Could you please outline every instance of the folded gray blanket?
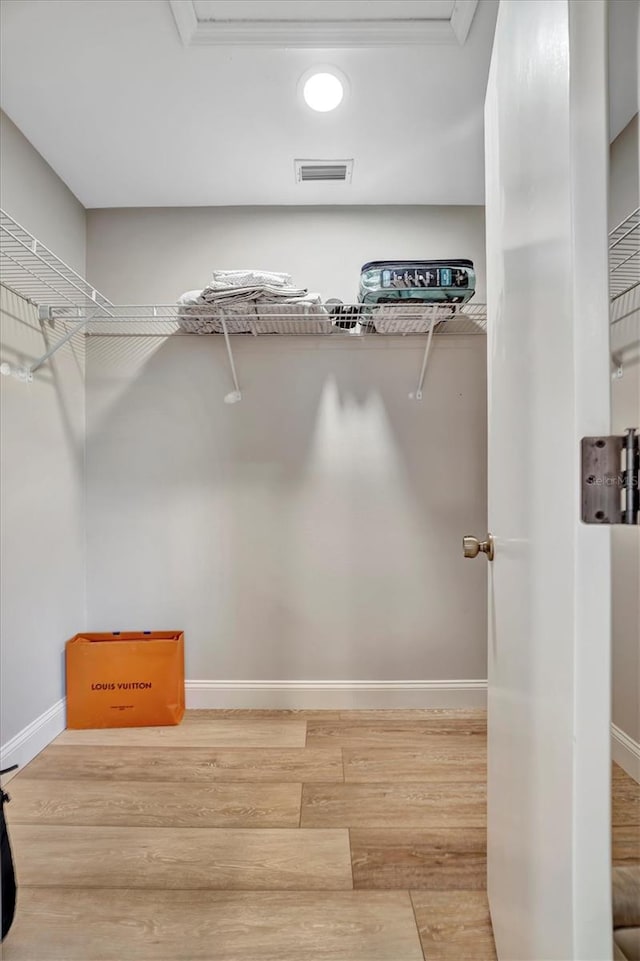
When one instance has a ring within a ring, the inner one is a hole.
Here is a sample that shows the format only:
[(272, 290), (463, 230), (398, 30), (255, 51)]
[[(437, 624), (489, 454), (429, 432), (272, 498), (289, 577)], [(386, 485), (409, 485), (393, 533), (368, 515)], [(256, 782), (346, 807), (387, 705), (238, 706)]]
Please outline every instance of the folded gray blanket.
[(178, 321), (183, 330), (197, 334), (220, 333), (223, 329), (222, 319), (229, 333), (299, 333), (303, 332), (330, 333), (332, 328), (329, 316), (318, 294), (292, 288), (287, 289), (292, 292), (282, 296), (275, 296), (273, 291), (265, 292), (265, 284), (258, 288), (239, 289), (240, 296), (228, 296), (229, 292), (211, 291), (209, 287), (203, 291), (189, 291), (179, 298)]
[[(220, 286), (214, 282), (203, 290), (200, 295), (200, 302), (222, 304), (226, 303), (231, 304), (242, 302), (259, 302), (266, 303), (299, 301), (304, 300), (309, 296), (306, 289), (295, 288), (287, 285), (275, 286), (264, 284), (260, 285), (240, 287)], [(313, 302), (320, 302), (319, 295), (314, 295), (318, 298)]]

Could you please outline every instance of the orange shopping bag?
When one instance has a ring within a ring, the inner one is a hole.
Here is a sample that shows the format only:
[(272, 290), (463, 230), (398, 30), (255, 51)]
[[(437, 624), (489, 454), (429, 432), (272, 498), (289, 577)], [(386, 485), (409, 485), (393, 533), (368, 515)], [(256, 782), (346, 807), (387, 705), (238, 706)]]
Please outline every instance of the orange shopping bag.
[(178, 724), (183, 718), (185, 707), (184, 678), (184, 632), (126, 632), (78, 634), (66, 643), (67, 728), (107, 728)]

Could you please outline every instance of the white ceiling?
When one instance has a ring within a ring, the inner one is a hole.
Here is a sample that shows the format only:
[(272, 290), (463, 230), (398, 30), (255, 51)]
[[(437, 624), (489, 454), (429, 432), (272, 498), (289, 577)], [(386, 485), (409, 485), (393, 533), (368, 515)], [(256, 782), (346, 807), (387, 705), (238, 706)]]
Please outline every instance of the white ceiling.
[[(183, 44), (167, 0), (2, 0), (2, 107), (87, 207), (130, 206), (339, 203), (358, 204), (477, 204), (483, 202), (483, 103), (498, 0), (480, 0), (466, 42), (328, 50)], [(315, 64), (336, 65), (349, 78), (349, 94), (336, 112), (322, 115), (309, 111), (297, 92), (298, 78)], [(355, 159), (352, 184), (296, 184), (294, 159)], [(451, 0), (391, 0), (395, 17), (415, 15), (416, 7), (446, 22), (455, 6)], [(258, 6), (264, 19), (270, 2), (197, 2), (199, 14), (247, 16)], [(371, 9), (376, 16), (389, 15), (389, 0), (337, 0), (335, 6)], [(290, 6), (299, 18), (331, 2), (276, 1), (276, 17)]]
[[(480, 0), (465, 43), (456, 42), (448, 21), (473, 7), (472, 0), (180, 0), (177, 6), (193, 20), (179, 30), (168, 0), (2, 0), (2, 107), (87, 207), (264, 204), (478, 204), (484, 201), (483, 105), (498, 0)], [(394, 16), (397, 30), (407, 32), (406, 19), (420, 17), (423, 29), (450, 31), (440, 43), (323, 49), (238, 45), (212, 43), (212, 21), (239, 22), (241, 31), (257, 16), (273, 30), (291, 29), (291, 10), (309, 33), (310, 21), (319, 21), (318, 32), (348, 18), (363, 23), (363, 36), (375, 37), (382, 21)], [(638, 0), (611, 0), (610, 13), (612, 138), (623, 128), (638, 108), (635, 45)], [(332, 63), (349, 77), (348, 95), (335, 113), (316, 115), (304, 105), (297, 90), (298, 80), (311, 66)], [(294, 159), (355, 159), (352, 183), (296, 184)], [(204, 26), (204, 39), (195, 35)]]

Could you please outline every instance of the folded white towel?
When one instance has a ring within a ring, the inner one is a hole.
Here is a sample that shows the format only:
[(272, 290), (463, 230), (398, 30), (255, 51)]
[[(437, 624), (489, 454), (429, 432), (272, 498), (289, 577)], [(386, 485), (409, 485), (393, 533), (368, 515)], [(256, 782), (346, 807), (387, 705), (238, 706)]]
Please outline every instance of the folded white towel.
[(213, 281), (217, 284), (235, 287), (249, 287), (265, 285), (274, 286), (291, 285), (292, 279), (289, 274), (269, 271), (243, 269), (245, 270), (221, 270), (213, 271)]
[(186, 292), (179, 297), (178, 302), (179, 305), (191, 305), (196, 303), (201, 302), (200, 299), (202, 291), (200, 290), (192, 290)]
[(236, 303), (244, 301), (269, 302), (278, 302), (305, 297), (307, 293), (306, 289), (284, 286), (256, 285), (244, 287), (221, 287), (215, 281), (201, 292), (201, 301), (212, 303)]

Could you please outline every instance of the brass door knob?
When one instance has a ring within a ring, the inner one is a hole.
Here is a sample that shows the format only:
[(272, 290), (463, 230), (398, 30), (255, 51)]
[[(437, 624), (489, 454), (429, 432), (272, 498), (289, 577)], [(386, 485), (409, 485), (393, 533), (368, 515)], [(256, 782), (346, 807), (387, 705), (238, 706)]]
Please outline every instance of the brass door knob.
[(489, 561), (494, 560), (494, 539), (492, 534), (488, 534), (485, 541), (479, 541), (476, 537), (469, 535), (463, 536), (463, 552), (465, 558), (473, 558), (477, 557), (479, 553), (484, 553)]

